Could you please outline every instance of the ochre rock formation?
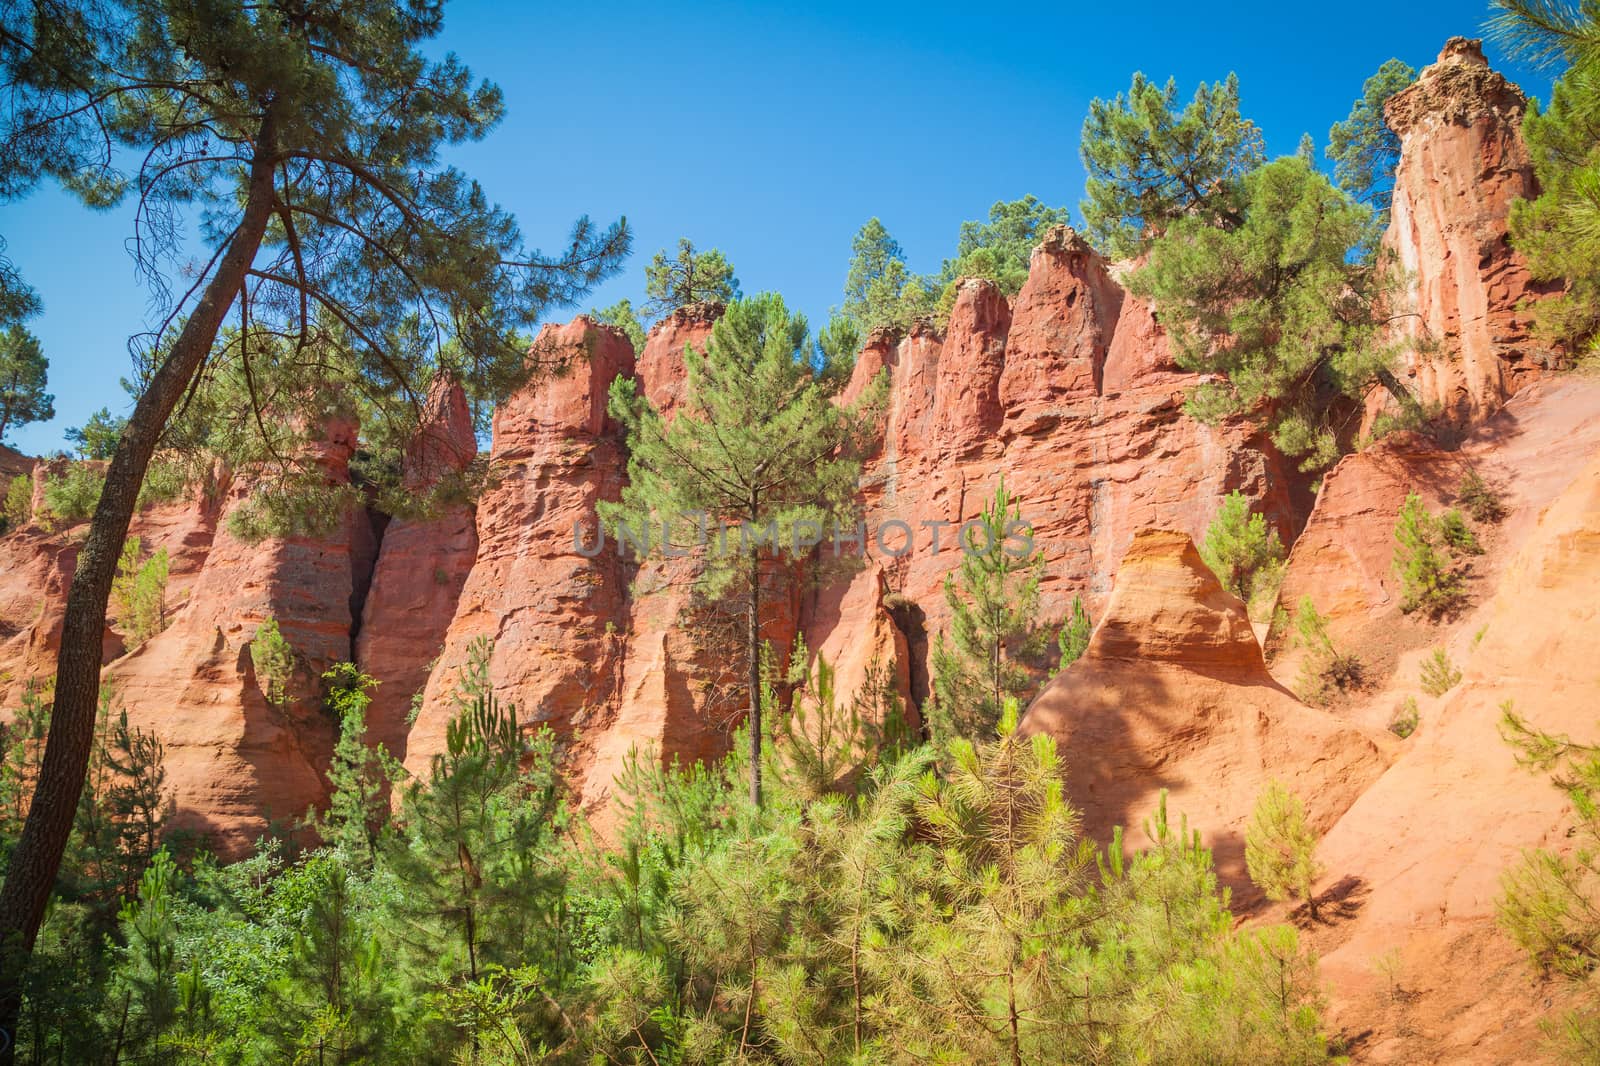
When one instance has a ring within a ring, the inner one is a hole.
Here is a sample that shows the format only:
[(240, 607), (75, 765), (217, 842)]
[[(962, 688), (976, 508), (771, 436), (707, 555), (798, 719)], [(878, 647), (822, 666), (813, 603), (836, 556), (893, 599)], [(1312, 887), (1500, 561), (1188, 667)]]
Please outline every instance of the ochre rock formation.
[[(367, 715), (368, 743), (384, 745), (396, 758), (405, 759), (413, 696), (421, 691), (442, 648), (464, 584), (477, 556), (478, 544), (474, 508), (467, 503), (442, 503), (422, 519), (394, 518), (386, 525), (355, 643), (356, 658), (364, 671), (378, 680)], [(439, 380), (428, 395), (418, 437), (405, 456), (402, 478), (407, 491), (424, 495), (437, 488), (443, 480), (469, 470), (478, 447), (464, 390), (451, 381)]]
[[(229, 488), (220, 515), (205, 523), (213, 537), (191, 589), (166, 630), (109, 665), (103, 679), (134, 726), (156, 733), (165, 745), (165, 766), (174, 804), (171, 826), (203, 835), (222, 856), (238, 857), (271, 825), (289, 829), (326, 797), (325, 776), (336, 729), (322, 709), (320, 676), (329, 666), (352, 657), (351, 637), (360, 594), (371, 571), (376, 544), (367, 511), (356, 508), (334, 518), (330, 533), (248, 542), (232, 534), (226, 517), (247, 500), (253, 486), (240, 481)], [(296, 660), (285, 703), (274, 706), (255, 672), (250, 646), (259, 625), (269, 617), (275, 619)], [(312, 460), (330, 484), (347, 483), (355, 442), (353, 423), (334, 422), (316, 445)]]
[[(1396, 308), (1401, 336), (1410, 344), (1405, 381), (1424, 405), (1436, 405), (1463, 422), (1480, 421), (1551, 363), (1552, 356), (1529, 342), (1529, 314), (1518, 306), (1537, 292), (1522, 260), (1510, 247), (1507, 222), (1511, 201), (1536, 193), (1530, 158), (1520, 132), (1527, 101), (1519, 88), (1488, 67), (1478, 41), (1455, 37), (1446, 44), (1437, 62), (1423, 69), (1415, 83), (1394, 95), (1385, 106), (1385, 119), (1403, 143), (1394, 184), (1392, 219), (1384, 243), (1406, 275), (1407, 287)], [(1386, 396), (1374, 395), (1375, 404), (1388, 403)]]
[(1132, 845), (1144, 839), (1139, 831), (1166, 789), (1173, 821), (1182, 813), (1215, 850), (1220, 874), (1236, 886), (1244, 887), (1243, 836), (1254, 804), (1268, 781), (1279, 779), (1304, 800), (1314, 827), (1329, 828), (1388, 764), (1390, 744), (1382, 738), (1303, 705), (1269, 676), (1242, 602), (1221, 587), (1184, 532), (1146, 528), (1135, 535), (1118, 571), (1115, 589), (1082, 659), (1061, 673), (1036, 698), (1021, 721), (1022, 732), (1052, 735), (1069, 764), (1069, 797), (1083, 812), (1086, 831), (1104, 841), (1118, 824), (1127, 828)]

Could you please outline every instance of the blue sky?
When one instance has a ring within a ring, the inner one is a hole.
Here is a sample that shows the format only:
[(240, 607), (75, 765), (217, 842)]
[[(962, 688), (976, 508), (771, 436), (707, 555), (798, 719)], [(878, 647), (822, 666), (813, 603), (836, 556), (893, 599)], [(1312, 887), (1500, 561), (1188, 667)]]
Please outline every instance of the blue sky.
[[(851, 234), (877, 214), (905, 248), (914, 270), (932, 270), (952, 251), (960, 221), (983, 216), (994, 201), (1029, 195), (1075, 207), (1083, 191), (1077, 138), (1090, 98), (1125, 90), (1133, 71), (1177, 79), (1186, 96), (1197, 82), (1239, 73), (1244, 111), (1264, 129), (1270, 154), (1290, 153), (1306, 131), (1323, 147), (1329, 125), (1346, 115), (1365, 78), (1392, 55), (1421, 68), (1453, 33), (1479, 37), (1487, 8), (1476, 2), (1249, 3), (1231, 6), (1163, 2), (1074, 4), (814, 3), (804, 10), (778, 4), (509, 4), (462, 0), (451, 4), (440, 42), (505, 90), (509, 117), (488, 139), (452, 157), (519, 217), (532, 243), (557, 247), (573, 217), (628, 217), (637, 243), (627, 269), (577, 309), (642, 295), (642, 264), (681, 235), (729, 254), (746, 293), (775, 289), (820, 325), (842, 286)], [(144, 326), (151, 312), (125, 249), (130, 210), (92, 213), (52, 188), (0, 208), (8, 254), (44, 299), (45, 312), (29, 324), (46, 345), (58, 418), (14, 433), (12, 443), (35, 454), (62, 447), (62, 431), (102, 406), (127, 409), (118, 379), (129, 371), (126, 339)], [(1489, 59), (1535, 96), (1548, 96), (1548, 80), (1503, 63), (1490, 46)]]

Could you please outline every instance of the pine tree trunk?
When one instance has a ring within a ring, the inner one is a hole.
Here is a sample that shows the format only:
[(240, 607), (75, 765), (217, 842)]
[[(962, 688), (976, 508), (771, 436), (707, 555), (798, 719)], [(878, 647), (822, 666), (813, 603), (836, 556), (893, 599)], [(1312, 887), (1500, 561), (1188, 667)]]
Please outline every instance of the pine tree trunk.
[(258, 138), (242, 217), (214, 274), (159, 369), (139, 399), (112, 458), (86, 541), (81, 549), (66, 605), (46, 749), (29, 811), (0, 892), (0, 1066), (14, 1062), (14, 1045), (5, 1038), (15, 1032), (20, 1009), (22, 978), (68, 842), (93, 743), (100, 683), (101, 645), (110, 590), (147, 466), (168, 420), (209, 352), (266, 232), (274, 201), (273, 117), (269, 109)]
[(762, 746), (760, 640), (759, 625), (760, 593), (760, 561), (758, 555), (752, 554), (747, 573), (746, 630), (747, 680), (749, 692), (749, 713), (748, 720), (750, 764), (750, 797), (752, 804), (759, 809), (762, 802), (761, 758)]

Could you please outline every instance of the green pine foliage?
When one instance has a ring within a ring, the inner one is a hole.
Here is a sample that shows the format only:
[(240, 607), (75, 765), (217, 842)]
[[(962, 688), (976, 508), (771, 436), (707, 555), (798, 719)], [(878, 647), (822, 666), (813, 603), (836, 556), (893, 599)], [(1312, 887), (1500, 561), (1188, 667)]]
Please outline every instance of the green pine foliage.
[(1208, 527), (1200, 548), (1201, 556), (1223, 586), (1246, 604), (1254, 606), (1258, 598), (1267, 599), (1269, 593), (1274, 594), (1281, 579), (1286, 552), (1277, 531), (1269, 528), (1263, 515), (1251, 512), (1249, 499), (1236, 490), (1225, 497), (1216, 515)]
[(1438, 532), (1443, 543), (1453, 555), (1482, 555), (1484, 550), (1479, 542), (1475, 533), (1458, 510), (1450, 509), (1438, 516)]
[(1334, 164), (1335, 180), (1352, 198), (1374, 207), (1376, 226), (1387, 229), (1392, 201), (1394, 176), (1400, 153), (1400, 139), (1385, 123), (1383, 111), (1389, 98), (1415, 81), (1416, 71), (1403, 61), (1390, 58), (1363, 84), (1361, 97), (1356, 100), (1348, 117), (1331, 126), (1326, 154)]
[(1318, 838), (1308, 823), (1302, 802), (1281, 783), (1273, 780), (1259, 797), (1246, 833), (1246, 859), (1250, 879), (1271, 901), (1298, 900), (1306, 905), (1312, 922), (1318, 917), (1314, 885), (1324, 869), (1314, 856)]
[(998, 201), (991, 206), (987, 219), (966, 221), (960, 226), (956, 255), (945, 260), (938, 278), (937, 316), (941, 321), (947, 318), (955, 299), (960, 281), (965, 278), (983, 278), (994, 282), (1004, 296), (1015, 297), (1027, 279), (1033, 250), (1053, 226), (1069, 224), (1070, 216), (1066, 208), (1052, 208), (1030, 194), (1016, 201)]
[[(687, 347), (685, 402), (668, 423), (630, 378), (619, 377), (612, 385), (609, 410), (627, 431), (629, 480), (618, 503), (601, 502), (598, 512), (620, 546), (624, 525), (636, 536), (673, 538), (673, 550), (695, 550), (701, 561), (701, 590), (711, 597), (735, 596), (742, 610), (743, 652), (751, 727), (750, 743), (758, 748), (763, 735), (760, 692), (762, 556), (781, 562), (801, 557), (833, 530), (853, 528), (860, 460), (882, 392), (881, 380), (850, 405), (835, 402), (850, 366), (809, 343), (805, 317), (791, 314), (778, 295), (765, 294), (732, 302), (715, 325), (703, 352)], [(751, 754), (751, 788), (760, 793), (760, 759)], [(703, 544), (696, 544), (704, 520), (711, 528)]]
[(169, 573), (169, 560), (165, 547), (161, 548), (144, 560), (140, 537), (131, 537), (125, 543), (112, 589), (111, 599), (114, 615), (128, 642), (129, 651), (141, 645), (166, 628), (165, 596)]
[(1057, 673), (1068, 668), (1082, 656), (1087, 649), (1093, 629), (1090, 617), (1083, 604), (1081, 596), (1074, 596), (1071, 611), (1057, 638), (1057, 644), (1060, 654), (1059, 662), (1055, 670)]
[(625, 298), (605, 308), (591, 312), (591, 316), (599, 323), (613, 326), (621, 330), (628, 338), (636, 354), (643, 351), (647, 334), (644, 326), (634, 309), (630, 300)]
[(337, 663), (322, 675), (325, 707), (340, 727), (328, 775), (331, 796), (325, 813), (312, 812), (307, 819), (324, 842), (370, 864), (376, 859), (381, 833), (388, 821), (391, 785), (402, 773), (397, 762), (381, 744), (375, 748), (366, 741), (366, 712), (371, 702), (371, 691), (379, 682), (359, 670), (352, 662)]
[(276, 619), (270, 615), (258, 625), (249, 643), (251, 659), (260, 690), (267, 702), (276, 706), (286, 706), (291, 700), (289, 689), (296, 669), (297, 658), (293, 648), (282, 634)]
[(1447, 543), (1439, 521), (1416, 494), (1410, 494), (1398, 517), (1394, 535), (1397, 545), (1392, 566), (1401, 584), (1401, 610), (1407, 613), (1419, 612), (1436, 619), (1458, 608), (1466, 597), (1461, 576), (1452, 566)]
[(689, 238), (680, 238), (676, 254), (670, 258), (666, 250), (658, 251), (645, 269), (647, 301), (643, 310), (650, 316), (663, 315), (682, 307), (700, 303), (730, 303), (740, 296), (738, 279), (734, 275), (733, 267), (719, 250), (697, 251)]
[(47, 421), (54, 417), (53, 396), (45, 391), (48, 385), (48, 361), (37, 338), (22, 325), (14, 323), (0, 328), (0, 442), (3, 442), (8, 431), (34, 422)]
[(1497, 0), (1492, 29), (1503, 48), (1558, 73), (1547, 107), (1529, 106), (1522, 128), (1538, 182), (1539, 196), (1512, 203), (1509, 228), (1514, 247), (1523, 255), (1534, 278), (1559, 287), (1559, 291), (1531, 303), (1537, 338), (1581, 357), (1591, 354), (1600, 324), (1600, 158), (1600, 13), (1590, 4), (1554, 4), (1515, 0)]
[(1191, 390), (1186, 408), (1207, 423), (1238, 415), (1260, 420), (1284, 454), (1299, 458), (1304, 471), (1326, 469), (1341, 452), (1338, 411), (1352, 409), (1374, 382), (1391, 383), (1404, 406), (1412, 402), (1388, 370), (1394, 354), (1384, 336), (1381, 307), (1389, 275), (1366, 264), (1358, 253), (1376, 238), (1371, 209), (1354, 201), (1304, 160), (1292, 155), (1261, 166), (1236, 181), (1237, 193), (1216, 193), (1227, 202), (1219, 217), (1194, 212), (1172, 220), (1151, 246), (1147, 264), (1129, 276), (1130, 291), (1154, 301), (1183, 367), (1219, 377)]
[(1081, 134), (1081, 151), (1087, 175), (1086, 198), (1080, 206), (1092, 240), (1112, 258), (1132, 258), (1142, 253), (1175, 222), (1189, 218), (1202, 229), (1223, 222), (1237, 225), (1244, 212), (1239, 181), (1263, 161), (1264, 151), (1260, 129), (1241, 115), (1238, 82), (1234, 74), (1214, 85), (1200, 84), (1191, 102), (1180, 107), (1176, 83), (1172, 79), (1162, 86), (1136, 73), (1128, 92), (1109, 101), (1093, 99)]
[(1572, 845), (1556, 850), (1530, 850), (1502, 875), (1501, 893), (1496, 902), (1498, 922), (1541, 974), (1551, 975), (1574, 992), (1576, 1005), (1543, 1025), (1554, 1061), (1591, 1064), (1600, 1062), (1600, 1002), (1593, 975), (1600, 960), (1600, 798), (1600, 747), (1580, 743), (1567, 736), (1542, 731), (1518, 714), (1509, 700), (1502, 704), (1501, 734), (1514, 749), (1518, 763), (1547, 776), (1568, 799), (1573, 810)]
[(1507, 510), (1502, 493), (1488, 482), (1477, 470), (1473, 468), (1464, 476), (1456, 491), (1456, 500), (1475, 521), (1482, 523), (1498, 523), (1505, 517)]
[(127, 419), (122, 416), (113, 416), (108, 408), (102, 407), (99, 411), (92, 413), (83, 426), (68, 428), (64, 434), (67, 440), (73, 443), (79, 458), (87, 460), (107, 460), (111, 458), (126, 426)]
[(1388, 727), (1390, 731), (1402, 739), (1409, 738), (1416, 730), (1420, 722), (1420, 712), (1416, 698), (1408, 695), (1398, 705)]
[(944, 580), (943, 593), (951, 614), (948, 631), (936, 637), (931, 656), (932, 704), (924, 709), (932, 734), (941, 741), (961, 737), (976, 739), (991, 736), (1007, 699), (1027, 697), (1039, 684), (1037, 665), (1053, 634), (1039, 620), (1039, 586), (1044, 574), (1044, 555), (1018, 538), (1029, 533), (1018, 501), (1001, 482), (980, 517), (964, 527), (960, 565)]
[(23, 528), (31, 520), (32, 480), (28, 475), (20, 474), (6, 481), (6, 491), (0, 507), (0, 533), (9, 532)]
[(71, 525), (90, 519), (97, 505), (105, 482), (104, 475), (89, 465), (80, 463), (71, 465), (64, 474), (47, 476), (44, 488), (44, 508), (50, 521)]
[(1358, 689), (1365, 683), (1364, 665), (1358, 655), (1337, 647), (1328, 630), (1328, 619), (1316, 607), (1311, 596), (1302, 596), (1293, 616), (1293, 645), (1304, 651), (1296, 683), (1296, 692), (1303, 701), (1315, 705), (1325, 705), (1338, 695)]
[(840, 315), (851, 322), (863, 338), (882, 328), (898, 334), (907, 333), (919, 319), (931, 314), (937, 295), (935, 282), (908, 271), (901, 245), (892, 237), (879, 219), (875, 217), (868, 220), (853, 237)]
[(1456, 666), (1444, 648), (1435, 648), (1420, 666), (1420, 684), (1424, 692), (1433, 697), (1441, 697), (1462, 680), (1463, 674)]

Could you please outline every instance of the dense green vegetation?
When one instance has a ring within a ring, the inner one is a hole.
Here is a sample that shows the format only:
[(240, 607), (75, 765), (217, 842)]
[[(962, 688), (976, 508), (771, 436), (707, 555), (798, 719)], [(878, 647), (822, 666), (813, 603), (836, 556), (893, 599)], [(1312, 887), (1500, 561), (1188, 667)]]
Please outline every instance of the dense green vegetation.
[(45, 391), (48, 384), (48, 364), (38, 339), (22, 325), (15, 323), (0, 329), (0, 444), (9, 430), (34, 422), (49, 420), (54, 417), (53, 396)]
[(1203, 559), (1224, 587), (1242, 600), (1255, 613), (1259, 603), (1265, 603), (1269, 608), (1281, 581), (1286, 553), (1277, 531), (1269, 528), (1264, 515), (1251, 512), (1249, 501), (1242, 492), (1235, 491), (1226, 496), (1206, 532), (1199, 549)]
[[(1235, 931), (1205, 848), (1162, 808), (1136, 846), (1118, 837), (1104, 850), (1085, 839), (1065, 794), (1067, 767), (1047, 737), (1018, 737), (1011, 703), (990, 740), (932, 749), (876, 744), (812, 672), (805, 727), (784, 728), (761, 748), (769, 788), (759, 808), (747, 796), (744, 746), (717, 765), (664, 769), (642, 752), (619, 781), (618, 824), (602, 837), (589, 832), (559, 781), (553, 737), (519, 728), (517, 714), (482, 691), (487, 648), (463, 675), (446, 750), (415, 780), (360, 740), (370, 680), (346, 664), (328, 675), (328, 708), (344, 725), (317, 849), (265, 838), (250, 859), (223, 866), (178, 840), (159, 848), (160, 749), (105, 706), (93, 780), (27, 982), (20, 1061), (420, 1063), (1044, 1062), (1307, 1063), (1326, 1060), (1314, 966), (1288, 927)], [(0, 841), (10, 840), (38, 754), (46, 710), (36, 696), (2, 739)]]
[(1514, 246), (1525, 256), (1534, 278), (1560, 285), (1560, 292), (1533, 303), (1536, 333), (1545, 342), (1583, 357), (1591, 353), (1600, 327), (1600, 145), (1600, 12), (1592, 3), (1558, 4), (1521, 0), (1498, 0), (1492, 5), (1500, 11), (1491, 26), (1501, 44), (1520, 57), (1559, 73), (1547, 107), (1531, 107), (1522, 126), (1540, 188), (1536, 199), (1513, 203), (1509, 225)]
[(1331, 127), (1326, 154), (1335, 164), (1334, 177), (1339, 186), (1356, 199), (1373, 207), (1378, 229), (1386, 228), (1390, 218), (1394, 175), (1400, 152), (1400, 139), (1385, 123), (1383, 111), (1388, 99), (1415, 81), (1416, 71), (1399, 59), (1389, 59), (1364, 83), (1361, 96), (1355, 103), (1349, 116)]

